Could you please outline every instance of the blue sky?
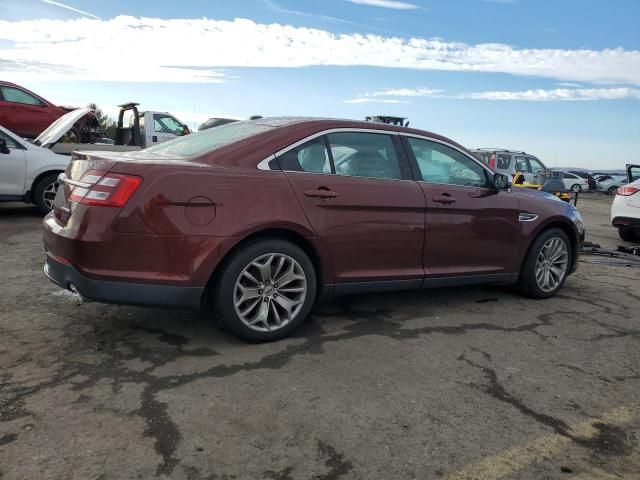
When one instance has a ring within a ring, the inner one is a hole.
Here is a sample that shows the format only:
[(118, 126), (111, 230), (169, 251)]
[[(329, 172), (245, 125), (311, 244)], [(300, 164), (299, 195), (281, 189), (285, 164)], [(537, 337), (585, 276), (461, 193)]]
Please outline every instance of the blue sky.
[(471, 148), (491, 146), (527, 150), (553, 166), (568, 165), (595, 169), (620, 168), (627, 162), (640, 162), (640, 2), (636, 0), (587, 1), (507, 0), (333, 0), (315, 1), (269, 0), (164, 2), (158, 1), (3, 0), (0, 4), (0, 78), (15, 81), (56, 102), (77, 105), (95, 102), (113, 115), (118, 103), (134, 100), (149, 109), (169, 111), (194, 126), (209, 116), (300, 115), (362, 118), (369, 113), (408, 116), (413, 126), (446, 135)]

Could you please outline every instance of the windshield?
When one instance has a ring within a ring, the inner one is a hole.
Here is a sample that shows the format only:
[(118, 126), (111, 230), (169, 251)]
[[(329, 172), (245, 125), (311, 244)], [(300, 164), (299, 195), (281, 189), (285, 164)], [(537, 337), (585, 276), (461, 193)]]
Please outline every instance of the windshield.
[(262, 124), (251, 121), (241, 121), (209, 129), (181, 137), (148, 148), (144, 151), (161, 155), (166, 155), (180, 157), (185, 157), (199, 155), (252, 136), (271, 130), (272, 126)]

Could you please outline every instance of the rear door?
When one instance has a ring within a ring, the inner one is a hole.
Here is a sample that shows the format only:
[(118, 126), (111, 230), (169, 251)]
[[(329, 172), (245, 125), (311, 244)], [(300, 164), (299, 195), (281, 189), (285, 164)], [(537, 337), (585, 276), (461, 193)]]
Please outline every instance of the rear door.
[(0, 139), (4, 139), (11, 153), (6, 154), (0, 153), (0, 197), (5, 196), (22, 196), (25, 190), (26, 170), (26, 159), (24, 147), (0, 130)]
[(341, 130), (314, 138), (278, 156), (279, 165), (285, 172), (314, 230), (324, 243), (331, 256), (336, 283), (406, 280), (413, 286), (420, 286), (424, 273), (422, 262), (425, 201), (422, 190), (412, 178), (411, 172), (397, 135), (365, 130)]
[(639, 179), (640, 179), (640, 165), (627, 164), (626, 166), (628, 183), (631, 183)]
[(421, 178), (418, 183), (425, 193), (426, 203), (424, 263), (427, 282), (430, 278), (509, 273), (518, 271), (517, 250), (520, 229), (519, 220), (519, 204), (515, 194), (509, 191), (497, 191), (490, 186), (489, 172), (473, 159), (455, 148), (430, 139), (406, 136), (406, 145), (415, 167)]

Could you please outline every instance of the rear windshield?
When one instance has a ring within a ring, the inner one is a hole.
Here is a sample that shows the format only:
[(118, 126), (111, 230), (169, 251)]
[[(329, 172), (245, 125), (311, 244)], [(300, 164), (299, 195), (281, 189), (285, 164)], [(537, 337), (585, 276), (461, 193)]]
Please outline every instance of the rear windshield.
[(267, 131), (274, 128), (271, 126), (262, 124), (251, 121), (241, 121), (220, 126), (183, 136), (170, 141), (152, 146), (144, 150), (145, 152), (179, 157), (187, 157), (199, 155), (238, 141)]

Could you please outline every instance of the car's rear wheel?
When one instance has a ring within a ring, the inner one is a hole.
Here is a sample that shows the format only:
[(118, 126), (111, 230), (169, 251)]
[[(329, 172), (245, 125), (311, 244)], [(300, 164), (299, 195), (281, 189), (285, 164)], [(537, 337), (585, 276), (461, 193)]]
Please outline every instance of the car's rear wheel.
[(50, 212), (53, 208), (58, 185), (58, 174), (47, 174), (36, 183), (33, 193), (33, 200), (39, 212), (43, 215), (45, 215)]
[(611, 187), (607, 190), (607, 194), (611, 196), (616, 195), (617, 189), (617, 187)]
[(624, 241), (633, 242), (637, 240), (638, 236), (632, 229), (628, 228), (618, 228), (619, 237)]
[(277, 239), (265, 239), (247, 245), (238, 251), (223, 265), (214, 294), (214, 304), (221, 321), (235, 334), (246, 341), (257, 342), (274, 341), (288, 336), (305, 320), (312, 308), (316, 297), (316, 276), (313, 264), (304, 251), (292, 243)]
[(582, 190), (582, 188), (580, 184), (574, 184), (573, 186), (572, 184), (571, 191), (574, 192), (581, 192)]
[(533, 298), (547, 298), (553, 296), (563, 285), (568, 273), (572, 257), (571, 244), (566, 234), (561, 229), (553, 228), (541, 233), (534, 241), (524, 261), (519, 282), (523, 292)]

